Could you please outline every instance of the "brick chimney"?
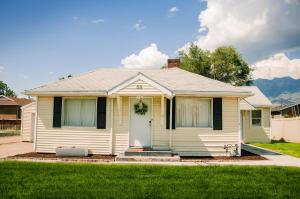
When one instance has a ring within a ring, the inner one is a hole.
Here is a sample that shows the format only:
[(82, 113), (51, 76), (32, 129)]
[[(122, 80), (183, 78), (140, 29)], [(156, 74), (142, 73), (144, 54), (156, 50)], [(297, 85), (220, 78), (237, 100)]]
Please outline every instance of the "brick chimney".
[(172, 68), (176, 67), (180, 68), (180, 59), (168, 59), (167, 68)]

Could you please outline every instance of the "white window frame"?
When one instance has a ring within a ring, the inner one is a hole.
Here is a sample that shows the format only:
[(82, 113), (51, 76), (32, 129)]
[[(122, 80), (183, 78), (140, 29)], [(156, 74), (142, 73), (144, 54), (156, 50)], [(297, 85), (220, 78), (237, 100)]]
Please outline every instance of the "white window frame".
[[(61, 120), (61, 128), (70, 129), (70, 128), (83, 129), (81, 128), (88, 129), (96, 129), (97, 127), (97, 97), (63, 97), (62, 99), (62, 103)], [(79, 99), (83, 100), (94, 99), (95, 101), (95, 109), (96, 107), (95, 119), (96, 123), (95, 126), (73, 126), (65, 125), (64, 123), (65, 101), (67, 99), (75, 99), (73, 100)]]
[[(250, 127), (253, 128), (262, 128), (263, 126), (263, 111), (260, 107), (260, 109), (251, 110), (250, 113)], [(253, 120), (252, 115), (252, 111), (256, 111), (259, 110), (261, 111), (261, 125), (253, 125), (252, 122), (252, 118)]]
[[(178, 98), (198, 98), (202, 100), (210, 100), (210, 126), (208, 127), (185, 127), (177, 126), (176, 119), (175, 120), (175, 130), (178, 129), (209, 129), (209, 130), (213, 129), (213, 98), (208, 98), (196, 97), (180, 96), (176, 96), (176, 100), (178, 100)], [(177, 109), (175, 106), (175, 114), (176, 116)]]

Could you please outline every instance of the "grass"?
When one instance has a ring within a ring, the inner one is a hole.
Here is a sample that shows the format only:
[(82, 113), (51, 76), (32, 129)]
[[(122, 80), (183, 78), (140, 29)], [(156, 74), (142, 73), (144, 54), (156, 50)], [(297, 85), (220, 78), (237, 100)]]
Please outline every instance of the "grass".
[(300, 158), (300, 143), (296, 143), (286, 142), (283, 140), (275, 141), (277, 140), (272, 140), (271, 143), (253, 143), (253, 145), (257, 145), (256, 146), (268, 149), (281, 153), (293, 156), (298, 157)]
[(15, 136), (20, 135), (20, 130), (0, 130), (0, 137), (11, 136)]
[(46, 197), (67, 198), (298, 198), (300, 194), (300, 168), (288, 167), (238, 166), (170, 166), (132, 165), (105, 165), (87, 164), (37, 163), (5, 161), (0, 163), (0, 198), (42, 198)]

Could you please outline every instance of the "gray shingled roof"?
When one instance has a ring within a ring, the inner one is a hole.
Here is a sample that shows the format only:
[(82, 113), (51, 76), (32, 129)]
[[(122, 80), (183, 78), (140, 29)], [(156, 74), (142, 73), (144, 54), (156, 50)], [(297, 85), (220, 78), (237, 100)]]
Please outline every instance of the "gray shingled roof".
[(241, 88), (252, 92), (255, 94), (249, 97), (245, 98), (246, 101), (255, 107), (269, 107), (273, 106), (273, 105), (267, 97), (262, 93), (258, 87), (254, 86), (242, 86)]
[(32, 89), (25, 91), (25, 93), (36, 92), (40, 93), (47, 92), (61, 92), (66, 91), (71, 92), (102, 91), (106, 92), (123, 82), (141, 73), (148, 77), (154, 81), (174, 92), (179, 91), (183, 91), (190, 92), (188, 91), (199, 92), (222, 92), (251, 93), (239, 87), (235, 87), (231, 85), (199, 75), (178, 68), (164, 69), (136, 69), (114, 68), (99, 68), (97, 70), (81, 74), (67, 79), (61, 80), (51, 83)]

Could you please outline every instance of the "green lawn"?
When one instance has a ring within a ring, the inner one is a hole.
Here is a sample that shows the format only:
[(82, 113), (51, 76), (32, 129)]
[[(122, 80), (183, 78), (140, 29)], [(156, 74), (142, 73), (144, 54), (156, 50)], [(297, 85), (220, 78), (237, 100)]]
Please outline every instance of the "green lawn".
[(282, 141), (277, 141), (273, 140), (272, 142), (267, 144), (257, 143), (251, 143), (254, 145), (264, 148), (279, 152), (280, 153), (281, 153), (293, 156), (298, 157), (300, 158), (300, 144), (298, 143), (293, 143)]
[(11, 136), (16, 136), (20, 135), (20, 132), (22, 131), (18, 130), (0, 130), (0, 137)]
[(254, 167), (244, 166), (195, 166), (191, 167), (187, 166), (167, 166), (133, 165), (106, 165), (84, 164), (37, 163), (15, 162), (0, 162), (0, 198), (41, 198), (45, 197), (76, 198), (170, 198), (279, 198), (299, 198), (300, 194), (300, 168), (286, 167), (266, 167), (258, 166)]

